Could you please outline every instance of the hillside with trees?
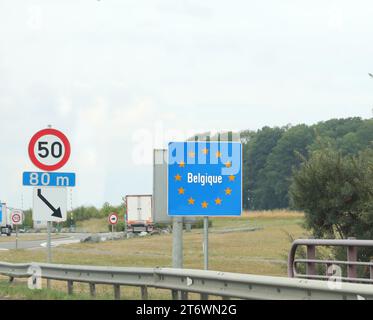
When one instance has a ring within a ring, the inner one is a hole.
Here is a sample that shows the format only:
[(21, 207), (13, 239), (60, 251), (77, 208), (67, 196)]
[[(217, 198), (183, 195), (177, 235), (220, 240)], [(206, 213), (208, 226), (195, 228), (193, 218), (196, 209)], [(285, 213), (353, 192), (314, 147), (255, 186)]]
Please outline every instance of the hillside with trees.
[(294, 173), (300, 168), (302, 163), (308, 160), (314, 154), (325, 148), (334, 150), (342, 156), (357, 156), (361, 151), (373, 149), (373, 119), (348, 118), (346, 119), (334, 119), (308, 126), (304, 124), (294, 126), (274, 127), (276, 128), (265, 127), (256, 131), (245, 131), (241, 133), (241, 140), (243, 144), (244, 162), (243, 167), (244, 209), (261, 210), (291, 207), (289, 192)]

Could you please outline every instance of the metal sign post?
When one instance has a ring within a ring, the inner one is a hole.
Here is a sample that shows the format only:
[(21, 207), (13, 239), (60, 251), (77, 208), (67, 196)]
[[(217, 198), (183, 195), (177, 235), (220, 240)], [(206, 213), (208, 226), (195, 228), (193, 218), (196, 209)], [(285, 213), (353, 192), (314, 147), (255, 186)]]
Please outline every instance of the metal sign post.
[(209, 220), (208, 216), (205, 216), (204, 219), (204, 239), (203, 243), (204, 259), (204, 269), (207, 270), (208, 270), (208, 234), (209, 224)]
[(47, 223), (47, 262), (50, 263), (52, 262), (51, 242), (51, 233), (52, 223), (53, 222), (49, 221)]
[[(50, 263), (52, 262), (51, 242), (51, 231), (52, 223), (53, 222), (49, 221), (47, 223), (47, 262)], [(47, 288), (50, 289), (51, 287), (50, 279), (47, 279)]]
[[(173, 217), (173, 222), (172, 233), (173, 237), (172, 248), (172, 267), (175, 268), (183, 268), (183, 217)], [(172, 296), (173, 300), (177, 300), (181, 299), (181, 292), (177, 290), (172, 290)]]
[(173, 226), (172, 230), (173, 238), (172, 261), (172, 264), (173, 268), (183, 268), (183, 218), (181, 217), (174, 217), (173, 220)]
[(18, 225), (16, 225), (16, 244), (15, 247), (17, 251), (18, 248)]

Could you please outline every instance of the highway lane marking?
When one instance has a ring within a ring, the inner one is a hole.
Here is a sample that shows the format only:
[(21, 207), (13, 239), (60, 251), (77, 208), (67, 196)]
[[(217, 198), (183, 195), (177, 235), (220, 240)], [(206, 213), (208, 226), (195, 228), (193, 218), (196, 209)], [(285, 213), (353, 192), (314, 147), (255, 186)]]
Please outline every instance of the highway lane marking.
[[(80, 243), (80, 239), (71, 239), (69, 240), (52, 241), (51, 242), (51, 246), (54, 247), (61, 245), (67, 244)], [(47, 242), (44, 242), (40, 244), (40, 246), (45, 247), (47, 246)]]

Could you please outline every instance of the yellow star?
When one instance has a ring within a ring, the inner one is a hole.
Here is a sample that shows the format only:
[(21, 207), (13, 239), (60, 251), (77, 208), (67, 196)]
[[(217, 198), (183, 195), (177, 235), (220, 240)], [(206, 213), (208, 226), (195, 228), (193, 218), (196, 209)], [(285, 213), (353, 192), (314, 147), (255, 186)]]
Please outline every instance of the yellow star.
[(234, 181), (235, 180), (235, 176), (234, 175), (230, 175), (229, 177), (229, 181)]
[(202, 202), (201, 206), (202, 204), (202, 208), (207, 208), (208, 207), (208, 203), (205, 201), (203, 202)]
[(177, 181), (181, 181), (181, 177), (178, 173), (175, 177), (176, 182)]
[(208, 154), (209, 149), (205, 148), (203, 149), (202, 150), (203, 154), (206, 154), (204, 155)]
[(219, 158), (221, 157), (221, 152), (219, 151), (216, 152), (216, 157)]
[(229, 161), (225, 163), (225, 166), (228, 168), (232, 167), (231, 166), (231, 162)]
[(194, 158), (195, 156), (195, 152), (191, 151), (188, 153), (188, 154), (190, 158)]
[(194, 205), (195, 200), (191, 197), (188, 199), (188, 203), (192, 205)]
[(180, 187), (178, 190), (179, 195), (180, 194), (184, 194), (185, 191), (184, 188)]
[(214, 200), (216, 205), (220, 205), (222, 202), (223, 201), (219, 198), (217, 198)]
[(226, 188), (225, 190), (225, 194), (227, 195), (231, 195), (232, 190), (230, 188)]
[(184, 168), (185, 166), (185, 162), (183, 161), (182, 160), (179, 164), (180, 169), (181, 168)]

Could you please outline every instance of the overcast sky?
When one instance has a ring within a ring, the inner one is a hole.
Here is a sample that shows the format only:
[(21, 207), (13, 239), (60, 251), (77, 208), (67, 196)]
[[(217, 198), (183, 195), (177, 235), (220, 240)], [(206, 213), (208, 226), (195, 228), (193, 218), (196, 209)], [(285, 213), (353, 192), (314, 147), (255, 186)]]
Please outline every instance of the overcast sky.
[(373, 79), (368, 78), (368, 72), (373, 72), (373, 1), (284, 1), (158, 0), (39, 0), (0, 0), (0, 199), (15, 207), (32, 207), (31, 188), (22, 187), (22, 171), (35, 170), (28, 158), (27, 145), (32, 135), (49, 124), (65, 133), (72, 143), (72, 156), (63, 171), (76, 172), (78, 186), (73, 190), (69, 208), (84, 204), (102, 205), (105, 200), (118, 205), (123, 195), (148, 193), (152, 192), (152, 166), (145, 161), (141, 151), (164, 146), (168, 140), (181, 140), (196, 131), (258, 129), (265, 125), (274, 126), (303, 123), (311, 124), (318, 121), (350, 116), (371, 117), (373, 104)]

